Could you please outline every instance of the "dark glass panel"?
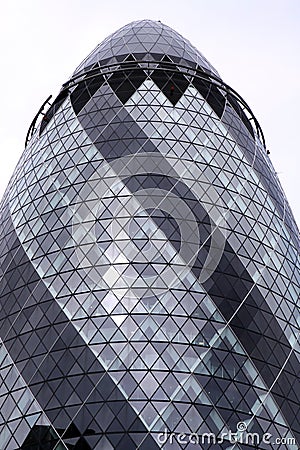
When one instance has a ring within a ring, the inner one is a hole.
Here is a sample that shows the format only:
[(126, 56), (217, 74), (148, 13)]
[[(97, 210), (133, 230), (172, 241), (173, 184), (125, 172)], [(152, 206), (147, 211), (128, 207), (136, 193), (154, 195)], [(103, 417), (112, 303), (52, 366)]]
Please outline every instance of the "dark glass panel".
[(127, 102), (128, 100), (133, 94), (147, 78), (145, 72), (141, 69), (136, 69), (132, 70), (128, 69), (128, 70), (117, 71), (110, 76), (108, 82), (111, 87), (123, 104)]
[(215, 84), (208, 80), (204, 80), (194, 76), (193, 84), (195, 87), (212, 108), (219, 118), (221, 118), (225, 107), (226, 101), (224, 96)]

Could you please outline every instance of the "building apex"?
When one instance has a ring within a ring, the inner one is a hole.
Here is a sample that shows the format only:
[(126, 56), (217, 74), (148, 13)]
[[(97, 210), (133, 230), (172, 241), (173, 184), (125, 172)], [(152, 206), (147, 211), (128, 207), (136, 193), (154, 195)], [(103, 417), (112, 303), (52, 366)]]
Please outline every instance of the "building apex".
[(94, 67), (118, 63), (126, 60), (129, 56), (137, 60), (154, 61), (160, 62), (164, 57), (168, 57), (173, 63), (194, 67), (198, 66), (203, 70), (211, 74), (219, 76), (217, 72), (201, 53), (186, 39), (177, 32), (160, 21), (145, 19), (132, 22), (124, 26), (109, 36), (97, 46), (77, 68), (74, 73), (73, 76), (89, 70)]

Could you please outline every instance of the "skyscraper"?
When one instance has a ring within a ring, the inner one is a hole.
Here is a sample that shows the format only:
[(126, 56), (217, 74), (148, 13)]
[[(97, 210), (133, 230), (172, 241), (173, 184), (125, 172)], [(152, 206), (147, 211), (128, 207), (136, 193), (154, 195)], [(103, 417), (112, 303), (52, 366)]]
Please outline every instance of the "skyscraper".
[(196, 448), (229, 449), (297, 449), (300, 443), (299, 328), (299, 240), (297, 227), (265, 148), (263, 132), (251, 110), (239, 94), (223, 82), (216, 70), (188, 41), (162, 23), (145, 20), (129, 24), (107, 38), (80, 65), (47, 110), (32, 121), (23, 154), (1, 203), (0, 378), (0, 449), (55, 450), (135, 450)]

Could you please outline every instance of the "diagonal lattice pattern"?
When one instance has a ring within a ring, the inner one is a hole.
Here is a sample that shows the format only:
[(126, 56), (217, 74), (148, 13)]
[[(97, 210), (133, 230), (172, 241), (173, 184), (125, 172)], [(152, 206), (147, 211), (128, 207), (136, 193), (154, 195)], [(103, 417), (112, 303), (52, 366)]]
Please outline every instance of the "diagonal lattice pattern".
[[(101, 43), (76, 70), (71, 81), (48, 110), (24, 152), (1, 204), (0, 260), (1, 264), (0, 313), (0, 449), (142, 450), (196, 448), (187, 436), (202, 438), (202, 449), (295, 449), (299, 447), (300, 413), (299, 366), (299, 245), (297, 228), (273, 168), (257, 133), (239, 101), (205, 76), (218, 74), (195, 48), (177, 33), (159, 22), (139, 21), (126, 26)], [(230, 442), (229, 431), (235, 432), (240, 423), (260, 438), (258, 442)], [(217, 437), (226, 434), (222, 442), (203, 438), (212, 433)], [(202, 71), (204, 76), (185, 70), (183, 66)], [(261, 439), (267, 434), (273, 438), (268, 444)], [(177, 440), (182, 432), (186, 439)]]

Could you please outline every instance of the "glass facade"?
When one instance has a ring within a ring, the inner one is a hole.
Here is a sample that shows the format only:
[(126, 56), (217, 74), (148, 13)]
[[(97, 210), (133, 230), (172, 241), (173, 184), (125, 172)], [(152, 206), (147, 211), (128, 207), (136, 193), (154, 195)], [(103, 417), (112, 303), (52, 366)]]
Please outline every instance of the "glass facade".
[(107, 38), (78, 67), (33, 132), (1, 203), (0, 372), (0, 450), (73, 450), (238, 449), (298, 449), (300, 444), (299, 329), (299, 234), (291, 212), (264, 145), (263, 133), (245, 101), (223, 81), (213, 67), (187, 40), (162, 23), (145, 20), (129, 24)]

